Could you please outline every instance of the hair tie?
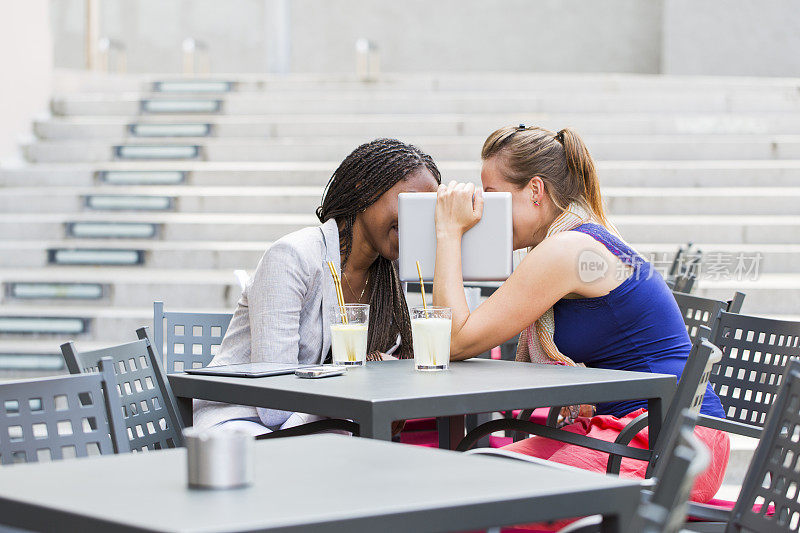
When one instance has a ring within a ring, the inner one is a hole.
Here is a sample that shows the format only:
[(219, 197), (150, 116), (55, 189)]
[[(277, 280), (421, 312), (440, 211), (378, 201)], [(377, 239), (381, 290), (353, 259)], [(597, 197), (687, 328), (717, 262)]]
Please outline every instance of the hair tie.
[(562, 144), (564, 143), (564, 131), (562, 128), (554, 137), (555, 139)]

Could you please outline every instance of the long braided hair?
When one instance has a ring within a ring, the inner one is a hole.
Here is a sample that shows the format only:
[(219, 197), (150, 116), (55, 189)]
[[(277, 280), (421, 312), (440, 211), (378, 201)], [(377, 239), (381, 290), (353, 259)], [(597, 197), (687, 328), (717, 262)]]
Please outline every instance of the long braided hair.
[[(342, 257), (341, 269), (344, 270), (352, 248), (353, 229), (357, 214), (363, 211), (378, 200), (383, 194), (414, 171), (423, 167), (428, 169), (437, 182), (441, 183), (441, 175), (432, 158), (414, 146), (395, 139), (380, 138), (361, 145), (345, 158), (333, 174), (326, 187), (321, 206), (315, 212), (322, 223), (334, 218), (339, 225), (340, 253)], [(397, 357), (408, 358), (413, 357), (410, 318), (405, 297), (396, 267), (391, 261), (379, 255), (370, 268), (369, 275), (373, 281), (369, 299), (370, 311), (368, 334), (368, 353), (385, 350), (394, 344), (399, 332), (402, 342)]]

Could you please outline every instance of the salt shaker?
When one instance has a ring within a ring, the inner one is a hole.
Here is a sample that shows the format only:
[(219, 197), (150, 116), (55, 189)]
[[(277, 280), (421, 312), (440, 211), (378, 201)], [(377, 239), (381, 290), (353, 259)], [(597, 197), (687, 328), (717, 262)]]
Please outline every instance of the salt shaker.
[(253, 437), (246, 433), (238, 431), (212, 430), (198, 430), (190, 427), (184, 430), (184, 439), (187, 450), (188, 486), (194, 489), (229, 489), (245, 487), (253, 483)]

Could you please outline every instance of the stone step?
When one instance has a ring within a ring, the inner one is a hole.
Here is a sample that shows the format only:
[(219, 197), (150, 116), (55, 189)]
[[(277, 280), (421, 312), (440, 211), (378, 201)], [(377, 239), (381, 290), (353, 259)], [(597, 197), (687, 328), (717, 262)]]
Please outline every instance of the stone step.
[[(149, 160), (263, 161), (322, 161), (341, 160), (360, 144), (370, 139), (366, 138), (290, 138), (257, 140), (251, 139), (208, 139), (200, 138), (124, 141), (40, 141), (22, 145), (24, 156), (31, 162), (103, 162), (122, 159)], [(586, 136), (586, 142), (594, 157), (600, 160), (640, 160), (775, 159), (800, 159), (800, 135), (671, 135), (667, 136)], [(484, 137), (441, 137), (410, 137), (404, 140), (417, 145), (437, 160), (467, 160), (479, 158)]]
[[(2, 302), (19, 306), (39, 306), (45, 303), (58, 307), (66, 302), (72, 305), (144, 306), (155, 300), (163, 300), (187, 307), (233, 307), (238, 299), (240, 287), (232, 269), (214, 270), (202, 270), (185, 268), (61, 267), (27, 268), (18, 265), (14, 268), (0, 268), (0, 283), (4, 288)], [(765, 273), (759, 268), (763, 259), (743, 255), (740, 266), (736, 257), (715, 258), (713, 252), (706, 252), (704, 268), (698, 280), (696, 294), (722, 300), (730, 299), (735, 291), (742, 291), (747, 295), (742, 312), (753, 314), (800, 314), (800, 273)], [(241, 267), (248, 272), (255, 268), (257, 260)], [(668, 266), (668, 261), (655, 265), (664, 271)]]
[(800, 274), (794, 273), (768, 274), (758, 275), (756, 279), (741, 278), (737, 276), (729, 276), (723, 275), (722, 279), (716, 280), (703, 277), (698, 281), (695, 293), (700, 296), (716, 299), (725, 300), (730, 299), (732, 294), (737, 290), (747, 294), (741, 312), (746, 314), (763, 315), (769, 314), (784, 315), (795, 315), (800, 314)]
[[(199, 81), (231, 82), (235, 92), (270, 92), (287, 91), (293, 93), (300, 91), (341, 90), (372, 92), (378, 89), (433, 92), (444, 91), (486, 91), (495, 92), (501, 87), (510, 87), (516, 90), (584, 90), (588, 87), (602, 93), (641, 90), (664, 90), (705, 91), (709, 90), (779, 92), (795, 89), (799, 83), (795, 78), (674, 76), (618, 73), (547, 73), (493, 72), (490, 77), (483, 73), (451, 72), (408, 73), (382, 72), (378, 79), (364, 82), (352, 73), (293, 73), (289, 74), (239, 73), (215, 74), (204, 76)], [(71, 70), (55, 72), (56, 92), (109, 93), (151, 93), (157, 90), (156, 83), (193, 82), (195, 78), (157, 74), (119, 73), (101, 73)], [(208, 86), (200, 90), (188, 90), (188, 94), (203, 94), (208, 92)], [(179, 89), (173, 85), (169, 90)]]
[[(110, 344), (130, 341), (132, 332), (138, 327), (152, 325), (152, 305), (149, 299), (140, 307), (101, 304), (95, 305), (77, 305), (73, 302), (62, 302), (58, 305), (24, 305), (16, 302), (0, 305), (0, 354), (4, 342), (12, 341), (41, 340), (53, 339), (60, 343), (72, 339), (101, 342)], [(746, 293), (743, 313), (767, 316), (783, 319), (797, 320), (800, 309), (800, 285), (795, 274), (793, 280), (765, 277), (756, 284), (736, 283), (735, 288)], [(191, 310), (199, 312), (231, 312), (234, 308), (232, 303), (213, 306), (211, 298), (199, 304), (185, 303), (175, 300), (168, 300), (171, 309)], [(719, 298), (730, 297), (734, 287), (722, 288), (722, 283), (714, 287), (697, 291), (700, 295)], [(159, 299), (164, 295), (149, 293), (138, 298), (145, 301), (146, 296), (152, 296), (152, 300)], [(213, 285), (204, 285), (201, 289), (213, 294)], [(139, 291), (149, 291), (153, 284), (140, 286)], [(231, 292), (238, 293), (238, 289), (232, 287)], [(773, 282), (781, 288), (771, 287)]]
[[(0, 235), (4, 235), (6, 240), (52, 240), (67, 237), (79, 238), (91, 236), (101, 242), (106, 239), (99, 237), (97, 225), (112, 223), (117, 225), (109, 238), (155, 238), (162, 240), (196, 240), (200, 237), (212, 240), (255, 240), (263, 242), (275, 239), (298, 228), (318, 223), (316, 216), (299, 214), (161, 213), (104, 213), (84, 212), (73, 214), (45, 213), (0, 213)], [(800, 242), (800, 217), (788, 215), (612, 215), (611, 218), (630, 242), (670, 243), (691, 241), (702, 242), (758, 244), (762, 243), (789, 244)]]
[(315, 215), (283, 214), (203, 214), (169, 213), (82, 213), (75, 214), (29, 213), (16, 214), (0, 213), (0, 234), (11, 240), (53, 240), (67, 237), (84, 238), (96, 238), (99, 248), (108, 239), (123, 239), (150, 238), (168, 241), (182, 241), (202, 239), (217, 240), (240, 240), (244, 239), (262, 242), (272, 241), (290, 232), (319, 222)]
[[(0, 380), (32, 378), (67, 373), (60, 347), (61, 341), (55, 339), (47, 340), (40, 339), (22, 340), (4, 340), (0, 337)], [(111, 343), (95, 342), (81, 342), (79, 347), (80, 351), (91, 351), (108, 347)], [(135, 331), (130, 340), (136, 340)]]
[(208, 115), (136, 115), (120, 117), (53, 117), (33, 121), (33, 130), (39, 138), (49, 140), (158, 138), (172, 135), (181, 137), (204, 136), (221, 138), (236, 137), (280, 138), (285, 137), (344, 136), (382, 137), (431, 136), (485, 136), (502, 125), (524, 123), (556, 131), (568, 125), (584, 135), (671, 135), (724, 134), (795, 134), (800, 126), (800, 113), (766, 114), (693, 113), (689, 114), (614, 114), (540, 113), (522, 116), (515, 114), (476, 115), (306, 115), (230, 116)]
[[(51, 267), (35, 269), (0, 269), (0, 283), (5, 289), (2, 303), (20, 308), (50, 305), (56, 310), (63, 305), (92, 307), (98, 305), (114, 307), (127, 306), (146, 306), (157, 300), (169, 301), (180, 307), (217, 307), (234, 308), (242, 290), (232, 270), (146, 269)], [(771, 274), (757, 273), (754, 277), (734, 275), (732, 267), (720, 280), (702, 276), (695, 292), (701, 296), (723, 300), (730, 299), (735, 291), (745, 292), (746, 296), (742, 312), (748, 314), (800, 314), (800, 276), (796, 273)], [(76, 298), (70, 288), (88, 288), (96, 287), (98, 298)]]
[[(109, 345), (135, 340), (135, 330), (140, 327), (147, 326), (153, 327), (153, 309), (151, 304), (146, 307), (75, 306), (71, 305), (50, 306), (46, 305), (38, 306), (0, 305), (0, 350), (5, 342), (14, 341), (53, 341), (59, 344), (72, 340), (83, 342), (98, 342)], [(29, 332), (8, 333), (5, 327), (12, 323), (9, 319), (43, 321), (33, 325), (41, 328), (49, 328), (53, 332), (57, 323), (46, 320), (51, 319), (73, 321), (64, 328), (63, 332), (35, 333), (25, 327), (31, 323), (15, 322), (15, 327)], [(216, 309), (203, 307), (195, 309), (199, 312), (232, 312), (228, 309)]]
[(612, 214), (611, 219), (629, 242), (703, 242), (757, 244), (765, 243), (778, 244), (791, 244), (800, 242), (800, 217), (788, 215), (744, 215), (740, 216), (728, 215), (623, 215), (616, 216)]
[(253, 269), (271, 243), (256, 241), (183, 241), (117, 240), (62, 239), (54, 240), (0, 241), (0, 268), (34, 268), (50, 266), (98, 265), (115, 266), (135, 266), (162, 269), (178, 269), (190, 267), (200, 269)]
[[(12, 187), (0, 189), (0, 212), (28, 212), (73, 213), (85, 211), (107, 212), (122, 211), (157, 211), (223, 213), (313, 213), (321, 201), (324, 187), (294, 186), (235, 187), (221, 186), (216, 187), (170, 186), (110, 187), (106, 186), (84, 187)], [(755, 187), (694, 188), (680, 187), (604, 187), (603, 196), (608, 211), (617, 214), (760, 214), (797, 214), (800, 188), (794, 187), (759, 188)]]
[(25, 187), (0, 189), (0, 211), (11, 212), (28, 212), (45, 211), (53, 213), (136, 211), (164, 211), (194, 213), (312, 213), (321, 202), (323, 187), (283, 186), (251, 187), (110, 187), (106, 186), (86, 187), (67, 187), (50, 186), (46, 187)]
[(734, 501), (738, 498), (739, 491), (759, 440), (733, 434), (729, 434), (730, 440), (730, 456), (722, 487), (715, 497), (719, 499)]
[[(104, 305), (112, 307), (138, 306), (146, 307), (156, 300), (168, 301), (184, 307), (215, 307), (234, 308), (241, 293), (241, 288), (232, 270), (159, 269), (155, 268), (135, 269), (121, 267), (113, 268), (50, 267), (37, 269), (0, 269), (0, 283), (5, 289), (2, 302), (7, 305), (40, 307), (44, 305), (60, 306), (66, 304), (91, 306)], [(93, 298), (76, 298), (70, 288), (96, 291)]]
[[(0, 240), (0, 268), (38, 268), (50, 266), (98, 265), (113, 266), (133, 266), (163, 269), (178, 269), (190, 267), (197, 269), (254, 269), (270, 242), (255, 241), (190, 241), (115, 240), (62, 239), (58, 240)], [(701, 272), (718, 271), (727, 265), (728, 270), (734, 271), (739, 260), (758, 263), (758, 272), (763, 273), (787, 273), (800, 272), (800, 244), (742, 244), (696, 243), (704, 255)], [(633, 243), (634, 248), (664, 273), (669, 267), (677, 249), (682, 243), (676, 242), (670, 243)]]
[(183, 113), (187, 112), (237, 115), (325, 113), (356, 113), (365, 114), (388, 113), (438, 114), (447, 113), (496, 113), (583, 112), (627, 113), (636, 112), (800, 112), (800, 96), (795, 89), (787, 88), (766, 94), (758, 90), (729, 92), (724, 90), (696, 91), (657, 90), (608, 93), (587, 90), (569, 91), (554, 89), (539, 91), (508, 90), (485, 92), (451, 91), (444, 93), (422, 93), (411, 91), (332, 91), (263, 94), (253, 93), (237, 93), (213, 96), (199, 96), (157, 95), (147, 98), (131, 95), (74, 94), (54, 97), (51, 102), (52, 114), (64, 116), (87, 115), (91, 116), (128, 115), (152, 112)]
[[(128, 185), (179, 184), (200, 186), (219, 185), (242, 186), (286, 185), (309, 186), (324, 186), (338, 165), (339, 161), (248, 162), (175, 161), (151, 162), (114, 161), (103, 163), (47, 163), (0, 166), (0, 186), (13, 187), (85, 186), (121, 183)], [(664, 161), (597, 160), (597, 167), (603, 187), (613, 186), (664, 187), (752, 187), (755, 183), (759, 187), (791, 187), (800, 185), (800, 160), (754, 160)], [(480, 162), (476, 159), (461, 161), (441, 160), (437, 164), (444, 177), (479, 183)]]
[[(103, 241), (98, 234), (98, 225), (117, 224), (109, 238), (154, 238), (165, 240), (196, 240), (200, 237), (212, 240), (244, 240), (270, 241), (301, 227), (318, 223), (316, 216), (296, 214), (266, 214), (120, 213), (109, 214), (84, 212), (75, 214), (41, 213), (0, 213), (0, 235), (6, 235), (5, 240), (50, 240), (68, 237), (81, 238), (87, 236)], [(787, 215), (612, 215), (612, 219), (630, 242), (707, 242), (757, 244), (761, 243), (792, 244), (800, 241), (800, 217)]]

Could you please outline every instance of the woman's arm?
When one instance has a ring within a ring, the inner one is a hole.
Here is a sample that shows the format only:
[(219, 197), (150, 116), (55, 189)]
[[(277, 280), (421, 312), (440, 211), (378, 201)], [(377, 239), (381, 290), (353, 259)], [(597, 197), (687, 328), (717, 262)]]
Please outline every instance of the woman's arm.
[[(251, 342), (251, 362), (269, 361), (291, 363), (299, 363), (299, 329), (301, 309), (308, 289), (307, 285), (308, 273), (303, 260), (289, 243), (278, 241), (269, 249), (258, 266), (248, 291), (248, 300)], [(292, 413), (288, 411), (258, 408), (259, 419), (267, 426), (278, 426), (284, 423)]]
[(461, 257), (461, 238), (464, 232), (476, 224), (482, 213), (482, 200), (472, 203), (474, 186), (440, 187), (436, 213), (437, 229), (437, 247), (434, 286), (434, 304), (452, 308), (453, 316), (451, 335), (451, 360), (459, 360), (475, 356), (505, 342), (531, 324), (557, 301), (580, 285), (577, 272), (577, 258), (583, 241), (565, 233), (546, 239), (528, 254), (511, 276), (486, 302), (470, 313), (464, 296)]

